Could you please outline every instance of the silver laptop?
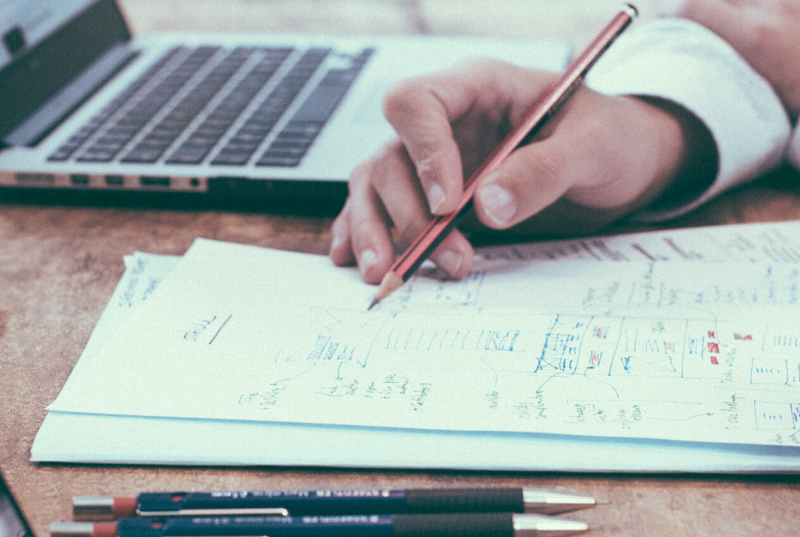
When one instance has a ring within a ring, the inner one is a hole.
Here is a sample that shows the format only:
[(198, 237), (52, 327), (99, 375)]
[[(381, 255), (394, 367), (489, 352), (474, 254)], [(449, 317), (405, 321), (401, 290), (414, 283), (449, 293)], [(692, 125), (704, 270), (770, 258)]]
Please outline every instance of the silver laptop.
[(345, 197), (347, 179), (354, 166), (393, 136), (381, 112), (381, 98), (388, 86), (399, 79), (446, 68), (473, 57), (493, 57), (532, 67), (561, 71), (571, 53), (566, 43), (542, 40), (463, 37), (351, 37), (310, 35), (184, 34), (156, 34), (134, 39), (116, 0), (7, 0), (0, 4), (0, 139), (0, 189), (61, 195), (66, 190), (91, 192), (196, 194), (223, 199), (301, 199)]

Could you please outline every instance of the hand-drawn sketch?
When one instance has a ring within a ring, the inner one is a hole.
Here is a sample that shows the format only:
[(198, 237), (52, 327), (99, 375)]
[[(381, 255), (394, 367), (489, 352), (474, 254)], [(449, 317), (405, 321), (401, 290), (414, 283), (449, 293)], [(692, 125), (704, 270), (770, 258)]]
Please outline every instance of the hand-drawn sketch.
[[(617, 257), (600, 271), (594, 257), (556, 262), (523, 256), (524, 246), (481, 257), (471, 277), (457, 282), (445, 281), (426, 271), (372, 311), (366, 311), (373, 289), (361, 283), (355, 271), (334, 268), (322, 257), (200, 240), (74, 382), (70, 381), (51, 409), (105, 414), (202, 418), (470, 431), (507, 431), (723, 442), (800, 445), (793, 435), (800, 404), (800, 324), (783, 321), (796, 317), (797, 268), (791, 261), (745, 262), (731, 270), (730, 261), (705, 262), (699, 272), (688, 254), (703, 251), (699, 244), (670, 237), (664, 248), (681, 249), (686, 258), (676, 261), (648, 246), (649, 259), (630, 261), (636, 248), (604, 243), (607, 258)], [(729, 237), (733, 245), (717, 251), (730, 252), (740, 247), (755, 256), (742, 237)]]

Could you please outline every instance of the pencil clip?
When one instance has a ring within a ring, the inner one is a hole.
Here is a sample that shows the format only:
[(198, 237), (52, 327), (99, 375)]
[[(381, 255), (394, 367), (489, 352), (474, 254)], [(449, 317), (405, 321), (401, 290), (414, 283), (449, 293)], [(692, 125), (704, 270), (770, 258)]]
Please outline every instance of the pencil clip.
[(232, 509), (182, 509), (176, 512), (139, 512), (140, 516), (172, 516), (176, 515), (183, 516), (254, 516), (279, 517), (290, 517), (291, 515), (288, 509), (284, 508), (236, 508)]

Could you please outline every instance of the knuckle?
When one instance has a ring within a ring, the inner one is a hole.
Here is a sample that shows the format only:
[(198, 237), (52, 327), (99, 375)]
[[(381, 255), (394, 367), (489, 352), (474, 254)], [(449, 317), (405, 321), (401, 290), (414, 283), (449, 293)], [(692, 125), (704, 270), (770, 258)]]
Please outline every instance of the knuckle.
[(423, 141), (421, 147), (416, 150), (412, 157), (418, 177), (424, 182), (436, 173), (436, 164), (440, 159), (441, 151), (434, 146), (434, 140)]
[(776, 28), (771, 20), (754, 20), (751, 22), (750, 41), (748, 45), (753, 50), (760, 50), (767, 49), (775, 39)]
[(363, 191), (363, 190), (369, 183), (371, 175), (371, 170), (373, 166), (372, 157), (360, 163), (353, 169), (348, 182), (348, 189), (351, 195), (356, 194)]
[(394, 222), (393, 221), (396, 232), (401, 239), (405, 241), (410, 241), (417, 237), (423, 227), (416, 222), (406, 218), (404, 218)]
[(413, 78), (394, 83), (386, 92), (383, 98), (382, 103), (383, 114), (391, 123), (394, 119), (403, 118), (409, 115), (415, 109), (414, 102), (419, 98), (418, 96), (424, 87), (419, 79)]

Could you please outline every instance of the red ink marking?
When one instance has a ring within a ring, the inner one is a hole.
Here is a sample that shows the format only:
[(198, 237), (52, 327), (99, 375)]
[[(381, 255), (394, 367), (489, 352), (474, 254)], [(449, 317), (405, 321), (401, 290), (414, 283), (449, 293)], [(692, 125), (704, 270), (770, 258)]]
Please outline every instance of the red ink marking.
[(595, 328), (594, 334), (594, 338), (601, 339), (606, 339), (607, 337), (608, 327), (606, 326), (599, 326)]

